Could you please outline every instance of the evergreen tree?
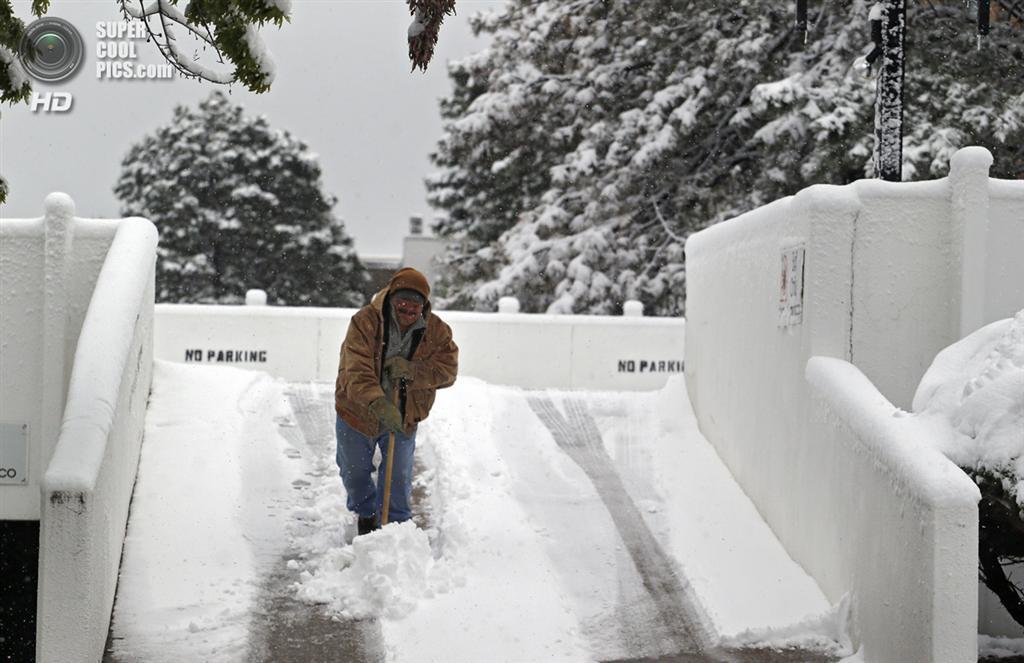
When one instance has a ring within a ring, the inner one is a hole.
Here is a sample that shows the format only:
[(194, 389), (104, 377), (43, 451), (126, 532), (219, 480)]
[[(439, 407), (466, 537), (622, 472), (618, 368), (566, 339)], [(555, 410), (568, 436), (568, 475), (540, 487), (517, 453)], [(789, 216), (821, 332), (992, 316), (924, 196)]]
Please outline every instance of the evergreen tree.
[(195, 110), (178, 106), (171, 122), (132, 147), (125, 158), (115, 192), (123, 204), (122, 214), (148, 217), (160, 230), (157, 273), (157, 301), (214, 303), (241, 301), (247, 288), (266, 289), (269, 301), (293, 305), (360, 306), (368, 278), (340, 221), (330, 211), (337, 200), (322, 192), (317, 157), (287, 132), (271, 129), (264, 117), (251, 117), (216, 91)]
[[(871, 46), (866, 0), (813, 3), (807, 44), (794, 28), (793, 3), (754, 0), (714, 3), (644, 0), (621, 2), (512, 0), (501, 13), (473, 17), (475, 31), (494, 34), (490, 49), (449, 66), (455, 92), (441, 104), (445, 130), (433, 159), (439, 170), (428, 179), (430, 201), (446, 215), (436, 231), (450, 242), (440, 289), (448, 306), (492, 310), (500, 295), (518, 295), (527, 311), (616, 313), (628, 297), (642, 300), (650, 314), (682, 314), (684, 289), (683, 242), (689, 233), (817, 183), (843, 184), (872, 175), (874, 82), (852, 71), (852, 62)], [(950, 155), (965, 144), (984, 145), (996, 155), (995, 176), (1015, 177), (1024, 171), (1024, 29), (1010, 20), (996, 20), (980, 51), (975, 47), (973, 18), (961, 1), (910, 3), (908, 14), (904, 170), (907, 180), (944, 176)]]

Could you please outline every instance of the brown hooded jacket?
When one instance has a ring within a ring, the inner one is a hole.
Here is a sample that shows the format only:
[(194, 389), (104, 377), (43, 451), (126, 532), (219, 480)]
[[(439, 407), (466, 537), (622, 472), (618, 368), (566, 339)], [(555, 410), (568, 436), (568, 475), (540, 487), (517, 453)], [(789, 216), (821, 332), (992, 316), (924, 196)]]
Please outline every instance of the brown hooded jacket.
[(413, 332), (412, 353), (413, 379), (400, 387), (399, 407), (403, 414), (404, 427), (407, 432), (427, 417), (434, 402), (437, 389), (451, 386), (457, 377), (458, 349), (453, 340), (450, 327), (431, 311), (428, 285), (425, 277), (416, 270), (405, 268), (395, 273), (387, 287), (376, 294), (369, 305), (363, 307), (352, 317), (340, 353), (340, 363), (336, 386), (336, 411), (347, 424), (369, 437), (375, 437), (382, 432), (377, 418), (369, 411), (369, 404), (378, 398), (387, 396), (381, 386), (387, 327), (391, 314), (389, 298), (394, 291), (405, 288), (413, 289), (423, 295), (426, 301), (423, 312), (427, 327)]

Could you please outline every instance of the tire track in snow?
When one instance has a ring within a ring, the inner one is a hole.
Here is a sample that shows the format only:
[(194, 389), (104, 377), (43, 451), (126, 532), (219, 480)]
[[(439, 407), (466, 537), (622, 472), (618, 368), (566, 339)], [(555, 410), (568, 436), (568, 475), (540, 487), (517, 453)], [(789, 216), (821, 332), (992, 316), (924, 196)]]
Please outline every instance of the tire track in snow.
[(644, 521), (642, 515), (626, 491), (615, 465), (605, 450), (600, 433), (592, 416), (587, 412), (585, 404), (575, 399), (568, 399), (566, 405), (567, 419), (556, 407), (549, 395), (527, 395), (529, 406), (551, 433), (556, 443), (583, 471), (591, 481), (608, 511), (639, 574), (645, 589), (655, 605), (661, 630), (673, 639), (678, 653), (703, 655), (701, 660), (731, 660), (727, 654), (713, 651), (714, 641), (704, 625), (705, 621), (689, 583), (677, 573), (672, 562), (663, 551)]
[(591, 480), (617, 528), (646, 590), (657, 609), (663, 628), (673, 635), (678, 647), (677, 653), (661, 656), (606, 660), (606, 663), (828, 663), (838, 660), (829, 654), (798, 649), (778, 649), (755, 647), (724, 649), (717, 644), (691, 585), (677, 571), (673, 562), (664, 552), (644, 521), (640, 512), (623, 485), (618, 469), (607, 452), (597, 423), (581, 399), (566, 398), (563, 415), (548, 395), (536, 393), (526, 396), (531, 408), (552, 434), (555, 441)]

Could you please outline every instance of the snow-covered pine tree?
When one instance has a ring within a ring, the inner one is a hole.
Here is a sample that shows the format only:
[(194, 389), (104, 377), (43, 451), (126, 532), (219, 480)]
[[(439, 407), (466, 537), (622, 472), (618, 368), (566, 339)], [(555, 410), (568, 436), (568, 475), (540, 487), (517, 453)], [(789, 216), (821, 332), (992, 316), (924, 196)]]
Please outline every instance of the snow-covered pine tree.
[(160, 231), (157, 272), (157, 300), (168, 302), (240, 302), (247, 288), (266, 289), (269, 301), (291, 305), (362, 306), (364, 290), (368, 277), (340, 220), (331, 213), (336, 199), (322, 191), (317, 156), (286, 131), (272, 129), (264, 117), (251, 117), (218, 90), (194, 109), (178, 105), (171, 121), (132, 147), (122, 163), (122, 171), (114, 190), (122, 203), (122, 214), (149, 217)]
[(20, 43), (24, 35), (25, 24), (14, 15), (13, 8), (8, 0), (0, 0), (0, 102), (12, 103), (27, 101), (31, 92), (31, 83), (17, 56)]
[[(448, 306), (491, 310), (500, 295), (519, 296), (526, 311), (615, 313), (626, 298), (641, 298), (650, 314), (682, 314), (684, 285), (683, 241), (689, 233), (817, 183), (843, 184), (872, 174), (874, 81), (852, 71), (853, 60), (871, 47), (866, 0), (813, 3), (807, 44), (795, 29), (794, 4), (755, 0), (714, 3), (643, 0), (620, 2), (512, 0), (502, 12), (473, 17), (475, 30), (494, 34), (489, 49), (449, 66), (455, 92), (441, 104), (446, 127), (433, 159), (439, 170), (428, 179), (431, 203), (446, 215), (436, 231), (450, 242), (440, 289)], [(973, 15), (959, 0), (908, 3), (904, 177), (911, 180), (944, 175), (950, 155), (965, 144), (984, 145), (996, 155), (995, 176), (1015, 177), (1024, 171), (1024, 28), (1009, 20), (996, 20), (980, 51), (975, 47)]]

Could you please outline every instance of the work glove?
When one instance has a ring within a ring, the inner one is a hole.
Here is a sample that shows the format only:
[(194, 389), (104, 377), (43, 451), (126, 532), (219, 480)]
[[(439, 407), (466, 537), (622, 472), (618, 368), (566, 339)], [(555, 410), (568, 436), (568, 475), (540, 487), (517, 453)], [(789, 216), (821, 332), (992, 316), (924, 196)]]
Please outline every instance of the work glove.
[(386, 360), (384, 364), (384, 369), (391, 380), (404, 380), (410, 382), (413, 380), (413, 363), (400, 356), (395, 356)]
[(384, 397), (380, 397), (369, 404), (369, 409), (373, 415), (377, 417), (381, 424), (387, 429), (394, 432), (399, 433), (403, 433), (402, 416), (398, 408)]

